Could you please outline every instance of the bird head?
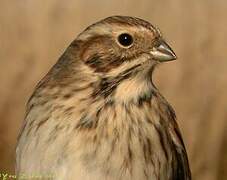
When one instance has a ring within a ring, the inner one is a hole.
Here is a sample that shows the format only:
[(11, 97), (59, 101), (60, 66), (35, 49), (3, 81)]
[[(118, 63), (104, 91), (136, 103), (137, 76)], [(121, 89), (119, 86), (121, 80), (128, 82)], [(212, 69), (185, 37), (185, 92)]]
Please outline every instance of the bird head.
[(176, 55), (170, 47), (164, 40), (159, 30), (152, 25), (148, 22), (141, 19), (137, 18), (122, 16), (113, 16), (102, 20), (90, 26), (83, 32), (78, 36), (77, 41), (81, 42), (80, 53), (80, 59), (96, 73), (100, 73), (105, 76), (116, 76), (126, 71), (141, 72), (145, 72), (142, 70), (151, 70), (157, 64), (161, 62), (171, 61), (176, 59)]
[(86, 79), (86, 82), (91, 84), (90, 86), (94, 87), (93, 97), (108, 97), (114, 94), (114, 98), (119, 100), (123, 98), (124, 102), (135, 97), (141, 96), (144, 94), (150, 93), (153, 86), (151, 75), (156, 65), (162, 62), (172, 61), (176, 59), (176, 55), (170, 47), (164, 40), (159, 30), (148, 22), (138, 18), (123, 16), (113, 16), (102, 20), (90, 26), (81, 33), (70, 45), (54, 67), (52, 69), (49, 78), (48, 78), (48, 74), (46, 79), (52, 79), (54, 84), (66, 86), (65, 85), (72, 83), (82, 86), (78, 79)]

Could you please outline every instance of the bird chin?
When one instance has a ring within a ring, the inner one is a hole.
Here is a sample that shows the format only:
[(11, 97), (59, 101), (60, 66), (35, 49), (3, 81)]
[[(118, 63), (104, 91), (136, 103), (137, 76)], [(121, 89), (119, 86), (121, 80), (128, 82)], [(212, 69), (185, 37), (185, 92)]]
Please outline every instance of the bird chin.
[(133, 76), (137, 76), (138, 75), (142, 77), (148, 76), (148, 75), (150, 76), (154, 69), (157, 64), (159, 64), (159, 62), (150, 58), (151, 57), (146, 55), (148, 54), (144, 54), (139, 57), (131, 61), (127, 61), (117, 68), (115, 68), (110, 71), (104, 75), (105, 77), (109, 78), (113, 78), (120, 77), (124, 76), (128, 78), (133, 78)]
[(141, 73), (148, 74), (146, 75), (151, 75), (155, 67), (160, 64), (160, 62), (152, 59), (148, 59), (147, 61), (141, 63)]

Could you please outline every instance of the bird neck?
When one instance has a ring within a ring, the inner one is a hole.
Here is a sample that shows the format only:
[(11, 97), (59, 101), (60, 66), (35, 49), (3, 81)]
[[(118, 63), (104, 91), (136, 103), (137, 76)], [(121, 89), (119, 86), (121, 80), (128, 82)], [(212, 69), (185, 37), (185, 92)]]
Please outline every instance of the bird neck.
[(154, 85), (150, 76), (142, 74), (139, 74), (127, 79), (122, 82), (117, 86), (116, 91), (113, 96), (114, 100), (121, 103), (126, 104), (133, 103), (138, 104), (142, 97), (143, 98), (151, 98), (153, 92), (156, 92), (157, 90)]

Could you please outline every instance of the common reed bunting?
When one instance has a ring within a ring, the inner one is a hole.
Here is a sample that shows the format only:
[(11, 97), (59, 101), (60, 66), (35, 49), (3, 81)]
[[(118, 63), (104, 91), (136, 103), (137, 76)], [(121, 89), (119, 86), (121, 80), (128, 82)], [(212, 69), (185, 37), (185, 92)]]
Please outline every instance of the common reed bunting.
[(157, 64), (177, 59), (175, 53), (164, 40), (159, 30), (146, 21), (135, 17), (113, 16), (102, 20), (88, 27), (73, 41), (53, 67), (39, 83), (36, 88), (27, 105), (25, 120), (19, 136), (16, 154), (16, 172), (19, 178), (22, 174), (30, 179), (37, 175), (42, 179), (65, 180), (191, 180), (191, 175), (186, 150), (177, 124), (174, 111), (152, 82), (152, 73)]

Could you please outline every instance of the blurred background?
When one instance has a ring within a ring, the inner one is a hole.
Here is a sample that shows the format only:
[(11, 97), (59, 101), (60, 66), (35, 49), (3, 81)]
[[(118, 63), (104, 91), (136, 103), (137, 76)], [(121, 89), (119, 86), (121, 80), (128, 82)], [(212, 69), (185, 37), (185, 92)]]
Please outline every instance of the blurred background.
[(125, 15), (136, 16), (147, 20), (160, 28), (167, 40), (178, 56), (178, 60), (173, 62), (163, 64), (155, 71), (154, 80), (162, 93), (173, 106), (176, 111), (179, 125), (181, 129), (187, 149), (194, 180), (222, 180), (227, 179), (227, 86), (227, 15), (227, 1), (221, 0), (158, 0), (95, 0), (32, 0), (0, 0), (0, 173), (4, 172), (9, 174), (14, 172), (15, 150), (16, 140), (24, 115), (26, 102), (31, 94), (36, 83), (43, 77), (73, 39), (87, 26), (103, 18), (113, 15)]

